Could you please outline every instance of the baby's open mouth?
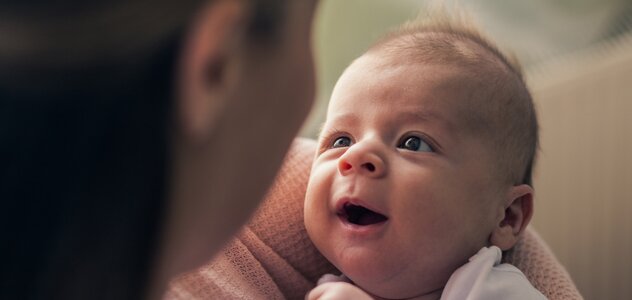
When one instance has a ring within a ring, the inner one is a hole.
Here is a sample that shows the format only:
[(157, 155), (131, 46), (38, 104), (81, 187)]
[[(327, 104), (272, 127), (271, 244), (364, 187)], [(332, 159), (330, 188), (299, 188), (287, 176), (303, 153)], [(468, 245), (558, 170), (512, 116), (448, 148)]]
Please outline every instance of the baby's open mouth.
[(375, 224), (384, 222), (389, 219), (381, 214), (373, 211), (362, 206), (356, 205), (349, 203), (345, 203), (342, 209), (338, 212), (338, 216), (350, 223), (363, 226)]

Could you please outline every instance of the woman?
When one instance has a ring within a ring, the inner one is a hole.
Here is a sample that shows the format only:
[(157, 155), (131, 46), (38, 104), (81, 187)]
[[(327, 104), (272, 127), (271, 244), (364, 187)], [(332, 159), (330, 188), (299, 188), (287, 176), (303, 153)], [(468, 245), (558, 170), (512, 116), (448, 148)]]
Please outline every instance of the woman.
[(316, 1), (216, 0), (204, 4), (199, 1), (118, 1), (99, 2), (67, 1), (63, 4), (40, 1), (0, 5), (0, 197), (2, 201), (3, 276), (0, 298), (49, 299), (132, 299), (160, 297), (167, 280), (176, 274), (191, 269), (207, 261), (249, 216), (271, 182), (313, 99), (313, 73), (310, 46), (310, 27)]

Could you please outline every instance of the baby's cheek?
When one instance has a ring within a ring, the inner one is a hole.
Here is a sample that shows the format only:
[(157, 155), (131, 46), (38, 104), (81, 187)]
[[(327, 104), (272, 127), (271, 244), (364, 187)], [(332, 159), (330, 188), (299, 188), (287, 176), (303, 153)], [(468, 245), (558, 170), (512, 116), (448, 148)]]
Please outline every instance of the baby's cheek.
[(326, 188), (322, 181), (314, 180), (310, 182), (307, 190), (305, 200), (304, 215), (305, 225), (309, 235), (312, 240), (319, 240), (323, 232), (327, 226), (326, 222), (327, 212), (327, 193), (325, 193)]

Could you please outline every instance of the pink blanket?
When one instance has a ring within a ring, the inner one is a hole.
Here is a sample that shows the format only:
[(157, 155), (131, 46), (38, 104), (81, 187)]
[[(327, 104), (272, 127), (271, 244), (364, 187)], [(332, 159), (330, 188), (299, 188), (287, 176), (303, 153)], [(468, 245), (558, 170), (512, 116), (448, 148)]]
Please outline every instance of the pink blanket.
[[(208, 264), (192, 272), (181, 276), (172, 282), (164, 299), (304, 299), (305, 294), (314, 287), (317, 280), (322, 274), (336, 272), (335, 268), (317, 251), (307, 236), (303, 223), (303, 201), (310, 169), (316, 145), (314, 141), (305, 139), (297, 139), (285, 159), (284, 164), (266, 198), (251, 220), (233, 240)], [(523, 271), (535, 287), (550, 299), (582, 299), (569, 275), (559, 263), (543, 240), (531, 229), (527, 229), (522, 241), (510, 252), (504, 256), (504, 261), (511, 263)]]

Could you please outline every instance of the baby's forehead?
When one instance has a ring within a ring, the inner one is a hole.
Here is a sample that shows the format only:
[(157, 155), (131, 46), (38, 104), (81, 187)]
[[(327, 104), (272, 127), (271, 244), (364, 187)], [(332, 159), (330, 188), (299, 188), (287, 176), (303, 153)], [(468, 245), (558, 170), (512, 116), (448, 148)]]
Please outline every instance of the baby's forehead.
[[(493, 84), (468, 66), (428, 61), (412, 61), (402, 57), (397, 57), (379, 52), (370, 52), (357, 59), (345, 72), (339, 81), (332, 97), (332, 101), (344, 101), (348, 99), (361, 99), (362, 103), (353, 102), (349, 104), (351, 109), (357, 104), (368, 105), (404, 106), (414, 110), (424, 110), (460, 111), (465, 110), (469, 112), (485, 109), (481, 102), (493, 93)], [(421, 105), (421, 109), (415, 107)]]
[[(485, 118), (494, 117), (494, 113), (506, 100), (507, 96), (523, 93), (524, 87), (520, 76), (491, 50), (475, 42), (468, 40), (447, 40), (435, 38), (438, 35), (418, 34), (416, 39), (404, 36), (370, 49), (363, 57), (371, 58), (377, 62), (373, 67), (377, 73), (380, 68), (387, 68), (399, 66), (414, 66), (409, 69), (410, 78), (415, 78), (416, 67), (433, 66), (432, 71), (448, 71), (438, 75), (434, 79), (438, 80), (435, 92), (440, 93), (446, 89), (467, 93), (466, 97), (459, 98), (460, 101), (452, 101), (449, 106), (453, 109), (461, 112), (467, 120), (478, 115), (478, 121), (483, 122)], [(418, 46), (426, 41), (437, 43), (438, 39), (440, 46)]]
[[(415, 124), (426, 126), (437, 129), (444, 133), (456, 136), (470, 132), (467, 122), (479, 107), (471, 102), (474, 97), (479, 97), (473, 90), (476, 84), (465, 77), (454, 68), (443, 66), (424, 66), (408, 65), (404, 68), (399, 68), (396, 74), (386, 75), (365, 76), (366, 72), (365, 68), (359, 63), (357, 70), (349, 70), (358, 74), (357, 78), (350, 78), (334, 91), (327, 116), (326, 128), (333, 127), (345, 128), (350, 124), (378, 124), (383, 128), (400, 128)], [(424, 76), (416, 76), (410, 72), (425, 72)], [(371, 69), (371, 63), (366, 67)]]

